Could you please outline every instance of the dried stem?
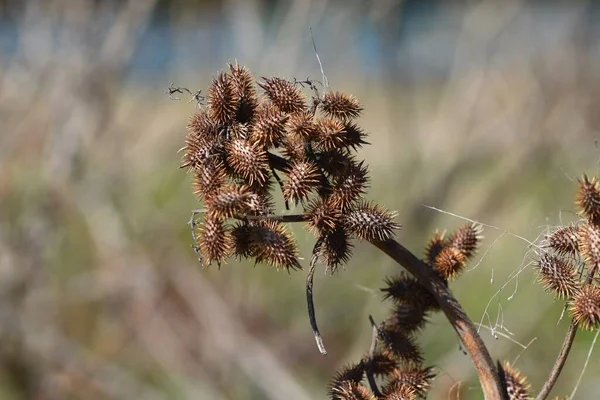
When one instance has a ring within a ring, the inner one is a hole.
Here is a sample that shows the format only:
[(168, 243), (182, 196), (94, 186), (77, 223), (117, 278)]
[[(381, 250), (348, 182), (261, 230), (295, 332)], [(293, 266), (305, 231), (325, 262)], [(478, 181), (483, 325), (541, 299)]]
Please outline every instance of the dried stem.
[(377, 343), (378, 335), (379, 330), (376, 323), (371, 315), (369, 315), (369, 319), (372, 327), (372, 339), (370, 349), (369, 348), (368, 360), (366, 368), (366, 374), (371, 390), (378, 398), (383, 396), (379, 389), (376, 382), (372, 369), (372, 364)]
[[(415, 277), (420, 283), (432, 293), (451, 324), (459, 336), (473, 362), (481, 383), (485, 399), (507, 399), (507, 393), (501, 382), (493, 361), (485, 345), (473, 323), (466, 314), (459, 303), (453, 296), (446, 284), (435, 272), (431, 267), (422, 261), (403, 246), (391, 238), (385, 241), (375, 241), (371, 243), (388, 255)], [(273, 168), (283, 170), (289, 165), (286, 159), (268, 152), (269, 163)], [(316, 327), (316, 322), (312, 314), (311, 326)], [(309, 312), (312, 304), (312, 296), (310, 297)], [(312, 261), (310, 269), (315, 269)], [(307, 280), (307, 299), (308, 295), (308, 278)], [(312, 277), (311, 279), (311, 295), (312, 293)]]
[(569, 354), (577, 332), (577, 326), (572, 320), (566, 334), (560, 351), (547, 379), (535, 400), (545, 400), (550, 393), (560, 374)]
[(327, 352), (324, 346), (322, 338), (317, 325), (314, 307), (313, 296), (313, 279), (317, 261), (318, 259), (318, 251), (321, 244), (321, 240), (318, 240), (314, 247), (306, 282), (306, 290), (307, 304), (310, 324), (319, 350), (322, 355), (327, 355)]
[(432, 268), (419, 259), (407, 249), (393, 239), (383, 241), (373, 242), (373, 244), (401, 265), (432, 293), (451, 324), (459, 336), (473, 362), (481, 383), (485, 399), (507, 399), (507, 394), (501, 382), (493, 361), (483, 341), (477, 332), (477, 330), (462, 308), (459, 302), (455, 299), (447, 286), (439, 277)]
[[(572, 319), (568, 329), (560, 351), (547, 379), (535, 400), (544, 400), (547, 398), (561, 373), (568, 357), (577, 332), (577, 325)], [(588, 273), (584, 286), (590, 284), (594, 277), (595, 270), (593, 270)]]

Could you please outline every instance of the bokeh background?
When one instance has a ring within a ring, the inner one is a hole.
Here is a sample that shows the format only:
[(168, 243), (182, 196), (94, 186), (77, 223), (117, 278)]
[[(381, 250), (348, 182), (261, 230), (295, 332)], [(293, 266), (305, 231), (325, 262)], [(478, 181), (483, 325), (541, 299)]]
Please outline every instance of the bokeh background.
[[(366, 109), (359, 123), (369, 132), (371, 145), (360, 151), (373, 172), (370, 199), (397, 211), (403, 227), (398, 240), (419, 254), (433, 229), (454, 229), (464, 221), (423, 206), (428, 205), (498, 227), (485, 229), (486, 240), (470, 270), (451, 286), (480, 330), (494, 358), (513, 361), (539, 390), (560, 347), (569, 319), (560, 317), (564, 305), (542, 291), (530, 266), (537, 248), (530, 246), (553, 226), (575, 221), (573, 199), (578, 175), (597, 173), (600, 149), (597, 143), (600, 123), (600, 2), (548, 2), (370, 1), (30, 0), (3, 0), (0, 7), (0, 399), (325, 399), (327, 382), (337, 368), (367, 352), (370, 341), (369, 313), (379, 322), (389, 310), (380, 293), (384, 278), (400, 269), (367, 244), (359, 244), (347, 269), (333, 276), (317, 275), (315, 285), (317, 315), (329, 356), (318, 354), (305, 311), (304, 272), (277, 272), (273, 268), (236, 263), (202, 269), (192, 249), (188, 223), (190, 210), (200, 206), (191, 191), (191, 177), (178, 167), (187, 121), (197, 106), (184, 94), (178, 102), (164, 94), (171, 82), (194, 90), (206, 88), (217, 71), (236, 58), (258, 75), (322, 79), (309, 32), (311, 27), (330, 87), (358, 95)], [(454, 333), (441, 315), (435, 315), (420, 338), (428, 362), (439, 372), (430, 399), (478, 399), (482, 397), (469, 357), (463, 354)], [(573, 391), (591, 346), (594, 333), (580, 333), (554, 394), (568, 395)], [(594, 353), (574, 398), (593, 399), (600, 391), (600, 366)], [(306, 259), (314, 238), (300, 225), (292, 227)]]

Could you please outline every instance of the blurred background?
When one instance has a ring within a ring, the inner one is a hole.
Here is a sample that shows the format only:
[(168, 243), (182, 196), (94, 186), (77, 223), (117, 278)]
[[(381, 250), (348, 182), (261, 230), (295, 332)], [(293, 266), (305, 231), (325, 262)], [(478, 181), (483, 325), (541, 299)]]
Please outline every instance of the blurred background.
[[(600, 123), (600, 2), (367, 1), (35, 0), (3, 0), (0, 8), (0, 399), (326, 399), (326, 384), (339, 366), (358, 359), (368, 350), (370, 339), (369, 314), (382, 321), (391, 305), (381, 301), (382, 280), (400, 269), (368, 244), (358, 244), (348, 268), (333, 276), (317, 275), (315, 285), (317, 316), (329, 355), (323, 358), (316, 348), (305, 309), (304, 272), (284, 273), (262, 265), (230, 264), (203, 270), (192, 249), (188, 221), (191, 210), (200, 206), (191, 191), (191, 177), (178, 167), (187, 123), (196, 106), (186, 94), (173, 101), (164, 93), (172, 81), (193, 91), (206, 88), (217, 71), (236, 59), (258, 75), (322, 79), (311, 39), (310, 26), (331, 88), (359, 96), (366, 110), (360, 121), (372, 143), (361, 151), (372, 172), (370, 199), (399, 212), (399, 241), (419, 255), (433, 229), (454, 229), (465, 221), (423, 206), (428, 205), (498, 227), (485, 227), (485, 241), (471, 269), (450, 286), (484, 336), (494, 358), (513, 361), (539, 391), (557, 354), (569, 321), (561, 316), (563, 304), (543, 292), (531, 267), (537, 241), (553, 226), (575, 221), (573, 201), (577, 176), (597, 173), (600, 151), (597, 142)], [(480, 399), (482, 395), (469, 357), (463, 354), (453, 331), (441, 315), (434, 316), (420, 338), (428, 364), (438, 371), (430, 399)], [(569, 395), (576, 385), (594, 336), (588, 332), (578, 334), (571, 356), (553, 394)], [(593, 399), (600, 390), (600, 366), (594, 353), (574, 398)], [(307, 259), (314, 239), (300, 224), (292, 228)]]

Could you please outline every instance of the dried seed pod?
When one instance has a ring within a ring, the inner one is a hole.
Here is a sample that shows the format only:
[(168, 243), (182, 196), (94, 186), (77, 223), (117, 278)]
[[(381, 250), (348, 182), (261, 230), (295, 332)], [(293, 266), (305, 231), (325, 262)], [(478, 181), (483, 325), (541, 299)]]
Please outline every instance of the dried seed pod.
[(394, 231), (400, 228), (400, 224), (393, 222), (393, 219), (397, 214), (384, 209), (375, 204), (366, 202), (361, 202), (357, 207), (351, 210), (345, 215), (343, 220), (346, 228), (360, 239), (370, 241), (383, 241), (394, 237)]
[(581, 226), (579, 232), (579, 241), (578, 245), (581, 256), (586, 263), (590, 272), (590, 275), (594, 275), (600, 264), (600, 229), (594, 225), (588, 224), (586, 223)]
[(200, 112), (195, 114), (188, 126), (188, 133), (185, 140), (185, 147), (182, 149), (184, 152), (181, 168), (189, 168), (193, 169), (203, 164), (206, 160), (218, 158), (222, 155), (222, 144), (214, 138), (218, 135), (218, 130), (215, 124), (208, 118), (204, 112)]
[(435, 257), (434, 267), (443, 278), (448, 280), (453, 279), (464, 269), (466, 258), (462, 252), (452, 247), (446, 247), (440, 251), (436, 258)]
[(224, 125), (234, 121), (238, 110), (238, 106), (229, 74), (220, 71), (208, 89), (207, 98), (208, 109), (210, 118), (219, 125)]
[(239, 215), (245, 215), (251, 208), (251, 202), (256, 201), (257, 195), (249, 191), (246, 186), (234, 185), (229, 185), (224, 187), (223, 187), (216, 193), (208, 198), (205, 204), (209, 214), (219, 218), (227, 219)]
[(253, 141), (266, 148), (277, 147), (283, 139), (286, 131), (286, 123), (288, 116), (280, 111), (271, 104), (267, 103), (263, 103), (257, 108), (256, 118), (253, 125), (252, 138)]
[(570, 303), (570, 311), (574, 322), (584, 329), (589, 330), (596, 330), (600, 325), (600, 288), (592, 285), (585, 285), (581, 290), (574, 295), (572, 300)]
[(221, 262), (231, 254), (232, 248), (232, 239), (230, 233), (226, 228), (222, 220), (211, 216), (207, 215), (199, 227), (198, 242), (198, 246), (205, 261), (209, 266), (212, 262), (216, 262), (220, 267)]
[(282, 152), (284, 157), (290, 161), (301, 161), (305, 160), (308, 156), (307, 149), (307, 142), (300, 137), (294, 134), (289, 134), (283, 139), (282, 144), (283, 148)]
[(275, 221), (268, 221), (254, 227), (251, 232), (251, 250), (257, 262), (264, 262), (272, 265), (279, 269), (281, 268), (292, 269), (302, 269), (297, 257), (297, 249), (293, 238), (283, 224), (276, 223)]
[(320, 173), (316, 165), (309, 161), (298, 161), (291, 164), (289, 169), (286, 171), (288, 178), (283, 187), (283, 195), (286, 200), (293, 200), (296, 204), (305, 200), (311, 192), (313, 192), (318, 187), (320, 180)]
[(289, 113), (296, 113), (306, 111), (306, 106), (304, 97), (298, 88), (290, 81), (277, 77), (267, 78), (263, 77), (263, 82), (259, 82), (258, 84), (265, 92), (267, 96), (282, 112)]
[(500, 376), (502, 382), (507, 391), (509, 400), (525, 400), (530, 399), (530, 393), (531, 387), (527, 380), (527, 378), (516, 369), (510, 366), (509, 362), (505, 362), (503, 366), (499, 361), (498, 364), (498, 369)]
[(579, 230), (579, 226), (569, 226), (560, 228), (552, 233), (552, 234), (546, 237), (547, 241), (547, 246), (554, 250), (559, 255), (575, 256), (578, 252)]
[(475, 253), (477, 251), (477, 247), (483, 238), (481, 235), (482, 231), (482, 225), (475, 223), (467, 223), (455, 231), (448, 239), (450, 246), (455, 248), (464, 254), (465, 258), (470, 259)]
[(356, 118), (359, 116), (363, 109), (358, 99), (351, 95), (343, 92), (334, 91), (325, 93), (322, 97), (319, 105), (321, 110), (322, 111), (329, 116), (343, 120), (348, 120)]
[(422, 397), (424, 398), (431, 387), (431, 383), (435, 377), (435, 374), (432, 367), (423, 368), (414, 364), (405, 364), (393, 372), (392, 377), (391, 384), (404, 384), (414, 389), (418, 397)]
[(337, 386), (345, 382), (356, 383), (360, 383), (363, 379), (364, 374), (365, 370), (365, 364), (362, 360), (358, 363), (348, 364), (338, 369), (334, 376), (330, 385), (330, 387)]
[(317, 121), (317, 131), (316, 129), (317, 138), (316, 143), (319, 149), (325, 151), (330, 151), (349, 146), (349, 141), (348, 141), (344, 123), (338, 120), (330, 118), (325, 118)]
[(331, 232), (339, 226), (342, 215), (338, 208), (326, 201), (320, 198), (311, 201), (306, 208), (306, 215), (308, 218), (308, 228), (312, 231), (316, 230), (320, 234), (326, 234)]
[(202, 108), (195, 112), (190, 119), (187, 126), (188, 134), (188, 138), (209, 140), (213, 140), (219, 136), (219, 129), (218, 125), (209, 115), (206, 109)]
[(388, 287), (381, 289), (384, 293), (384, 299), (391, 299), (397, 303), (408, 304), (424, 310), (438, 310), (439, 306), (436, 301), (434, 296), (422, 285), (417, 280), (407, 273), (403, 272), (392, 278), (386, 278), (385, 282)]
[(335, 273), (340, 265), (346, 264), (351, 257), (353, 246), (349, 239), (349, 238), (344, 229), (340, 227), (336, 227), (335, 229), (323, 235), (323, 242), (320, 248), (319, 254), (322, 257), (327, 268), (331, 273)]
[(359, 163), (359, 164), (348, 168), (338, 176), (335, 177), (333, 184), (333, 189), (329, 201), (343, 212), (347, 212), (348, 210), (352, 209), (354, 204), (366, 193), (369, 181), (367, 168), (363, 161)]
[(358, 168), (358, 163), (352, 155), (344, 148), (334, 150), (315, 153), (316, 163), (328, 176), (337, 177), (344, 174), (346, 171)]
[(591, 180), (584, 174), (582, 179), (578, 180), (580, 185), (577, 193), (576, 204), (581, 209), (580, 214), (585, 217), (593, 224), (597, 226), (600, 225), (600, 189), (597, 178), (593, 176)]
[(246, 258), (253, 257), (251, 242), (251, 238), (252, 232), (255, 226), (250, 224), (247, 222), (240, 222), (235, 225), (231, 231), (232, 243), (232, 253), (237, 256), (240, 260)]
[(256, 94), (256, 90), (254, 86), (254, 79), (251, 73), (243, 66), (239, 66), (236, 61), (235, 65), (229, 63), (230, 75), (234, 98), (238, 106), (236, 117), (236, 121), (244, 123), (249, 123), (253, 120), (254, 114), (258, 104), (258, 99)]
[(354, 150), (370, 143), (364, 140), (368, 135), (359, 127), (355, 124), (346, 123), (344, 129), (346, 133), (346, 147), (350, 147)]
[(233, 171), (249, 181), (252, 186), (255, 182), (260, 186), (267, 181), (270, 173), (267, 155), (263, 148), (258, 144), (241, 139), (233, 139), (228, 144), (226, 148), (227, 152), (227, 162), (232, 167)]
[(416, 390), (410, 386), (403, 383), (397, 382), (393, 382), (385, 386), (383, 390), (383, 400), (416, 400), (418, 397)]
[(330, 398), (336, 400), (378, 400), (375, 396), (370, 390), (363, 386), (359, 384), (350, 382), (345, 382), (337, 386), (330, 389), (329, 394)]
[(422, 362), (423, 358), (420, 348), (417, 345), (412, 337), (389, 326), (388, 327), (386, 322), (381, 330), (380, 338), (389, 350), (399, 359), (405, 362), (412, 362), (420, 364)]
[(449, 246), (449, 241), (445, 237), (446, 232), (436, 230), (431, 237), (428, 242), (425, 248), (425, 258), (430, 265), (434, 265), (436, 259), (440, 253), (443, 249)]
[(386, 325), (397, 331), (410, 335), (422, 329), (427, 322), (427, 313), (424, 309), (408, 304), (403, 303), (395, 305), (392, 311), (386, 320)]
[(194, 177), (194, 193), (199, 197), (201, 201), (205, 201), (220, 190), (225, 183), (226, 179), (225, 169), (222, 163), (216, 159), (211, 162), (206, 162), (195, 170)]
[(538, 279), (545, 289), (554, 292), (560, 298), (568, 298), (574, 295), (579, 290), (579, 284), (576, 270), (567, 261), (555, 256), (545, 253), (540, 258), (536, 265), (539, 273)]
[(316, 138), (318, 133), (318, 127), (313, 120), (313, 116), (308, 112), (299, 112), (290, 115), (289, 119), (287, 122), (287, 128), (289, 133), (297, 136), (305, 140), (312, 140)]
[(390, 351), (386, 350), (378, 350), (373, 354), (373, 358), (369, 361), (369, 356), (367, 355), (363, 356), (362, 363), (368, 366), (370, 362), (370, 369), (372, 373), (376, 376), (380, 376), (384, 377), (392, 373), (398, 366), (398, 362)]

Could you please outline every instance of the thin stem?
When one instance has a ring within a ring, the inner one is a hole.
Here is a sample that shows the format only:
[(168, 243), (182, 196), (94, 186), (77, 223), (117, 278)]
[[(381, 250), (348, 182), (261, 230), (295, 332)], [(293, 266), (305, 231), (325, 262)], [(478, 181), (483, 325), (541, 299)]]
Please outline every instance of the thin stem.
[[(560, 374), (568, 357), (577, 332), (577, 325), (572, 319), (568, 329), (560, 351), (547, 379), (535, 400), (544, 400), (548, 397)], [(585, 281), (584, 286), (589, 284), (593, 279), (595, 268), (588, 273)]]
[(485, 345), (473, 323), (468, 317), (457, 300), (453, 296), (449, 289), (430, 266), (426, 264), (399, 243), (392, 239), (384, 241), (375, 241), (371, 243), (381, 250), (401, 265), (432, 293), (451, 324), (459, 336), (464, 346), (471, 358), (479, 377), (485, 399), (507, 399), (507, 393), (501, 382), (493, 361)]
[[(271, 171), (280, 188), (280, 189), (283, 194), (283, 183), (281, 179), (277, 173), (274, 167), (271, 167)], [(284, 202), (286, 210), (290, 210), (289, 203), (287, 199), (284, 199)]]
[(318, 250), (321, 244), (321, 240), (318, 240), (314, 247), (306, 282), (306, 294), (308, 311), (310, 324), (319, 350), (322, 355), (327, 355), (327, 352), (324, 346), (322, 338), (317, 325), (314, 306), (313, 297), (313, 279), (317, 261), (318, 259)]
[(371, 345), (369, 350), (368, 359), (366, 370), (367, 379), (369, 383), (371, 390), (378, 398), (383, 396), (379, 389), (376, 382), (374, 377), (372, 365), (375, 352), (377, 344), (378, 334), (379, 330), (376, 323), (371, 315), (369, 315), (369, 319), (372, 327), (372, 338)]
[(560, 351), (547, 379), (535, 400), (544, 400), (548, 397), (562, 370), (569, 354), (577, 332), (577, 325), (572, 321), (571, 321)]

